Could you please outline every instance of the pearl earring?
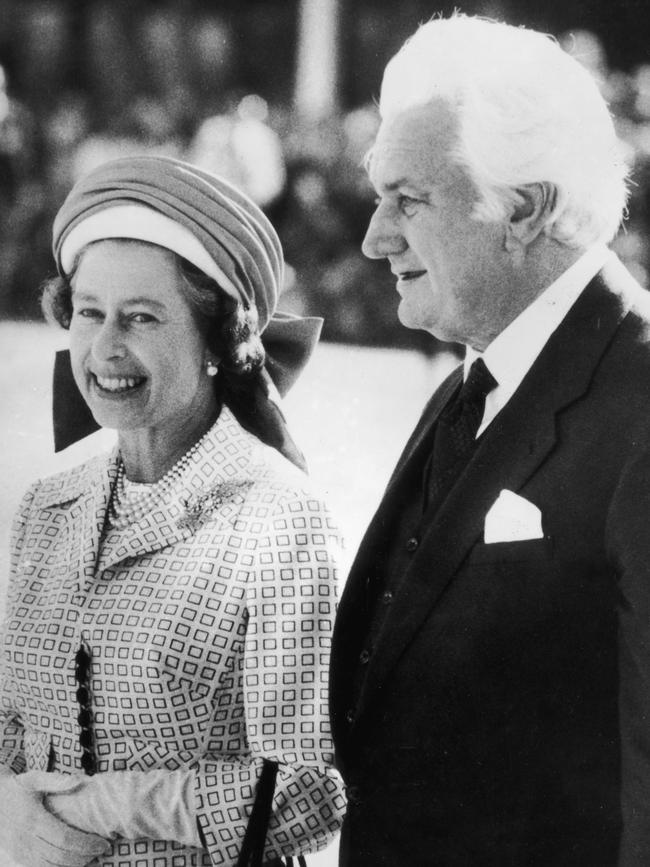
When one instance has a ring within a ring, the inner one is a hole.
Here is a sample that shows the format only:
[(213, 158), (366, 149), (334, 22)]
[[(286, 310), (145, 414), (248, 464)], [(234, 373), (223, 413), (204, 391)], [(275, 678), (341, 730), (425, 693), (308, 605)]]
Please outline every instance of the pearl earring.
[(218, 372), (218, 366), (215, 361), (210, 360), (206, 360), (206, 372), (209, 377), (214, 377)]

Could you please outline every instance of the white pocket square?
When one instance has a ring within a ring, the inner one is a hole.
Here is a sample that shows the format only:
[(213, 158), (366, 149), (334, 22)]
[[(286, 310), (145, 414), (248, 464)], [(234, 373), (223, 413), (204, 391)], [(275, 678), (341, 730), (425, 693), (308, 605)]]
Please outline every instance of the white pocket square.
[(511, 491), (505, 489), (500, 492), (498, 497), (486, 515), (484, 529), (484, 542), (489, 544), (498, 542), (519, 541), (543, 538), (541, 510), (532, 503)]

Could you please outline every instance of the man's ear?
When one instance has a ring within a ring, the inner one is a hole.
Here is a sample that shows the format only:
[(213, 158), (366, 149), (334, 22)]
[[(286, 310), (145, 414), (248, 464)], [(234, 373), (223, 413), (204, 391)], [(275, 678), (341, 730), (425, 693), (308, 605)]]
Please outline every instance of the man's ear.
[(550, 220), (557, 206), (558, 200), (558, 191), (556, 186), (549, 182), (540, 182), (531, 184), (523, 185), (516, 190), (520, 198), (518, 202), (514, 204), (507, 226), (506, 239), (506, 249), (512, 249), (526, 247), (538, 237)]

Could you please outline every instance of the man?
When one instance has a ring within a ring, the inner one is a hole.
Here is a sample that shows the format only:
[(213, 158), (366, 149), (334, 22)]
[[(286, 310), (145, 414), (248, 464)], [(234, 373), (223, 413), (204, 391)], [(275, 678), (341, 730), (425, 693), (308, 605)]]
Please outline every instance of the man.
[(352, 867), (493, 867), (639, 867), (650, 864), (650, 299), (605, 245), (617, 231), (626, 199), (626, 174), (608, 110), (588, 72), (545, 35), (458, 15), (423, 25), (388, 65), (381, 87), (381, 127), (367, 164), (379, 200), (363, 245), (366, 256), (387, 258), (396, 279), (401, 323), (467, 346), (466, 362), (434, 394), (405, 449), (359, 551), (342, 598), (333, 644), (331, 698), (338, 763), (347, 784), (349, 807), (341, 842), (341, 864)]

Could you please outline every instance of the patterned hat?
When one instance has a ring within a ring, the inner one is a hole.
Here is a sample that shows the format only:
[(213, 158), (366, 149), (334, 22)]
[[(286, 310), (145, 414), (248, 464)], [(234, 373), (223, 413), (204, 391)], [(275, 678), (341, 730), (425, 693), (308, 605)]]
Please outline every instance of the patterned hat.
[[(158, 156), (137, 156), (111, 160), (94, 169), (74, 185), (55, 218), (53, 229), (54, 255), (60, 274), (68, 274), (79, 251), (92, 240), (120, 237), (149, 241), (179, 252), (219, 282), (222, 289), (248, 308), (256, 305), (262, 329), (267, 325), (276, 307), (283, 280), (284, 264), (280, 241), (271, 223), (254, 202), (222, 178), (179, 160)], [(182, 245), (180, 250), (171, 244)]]

